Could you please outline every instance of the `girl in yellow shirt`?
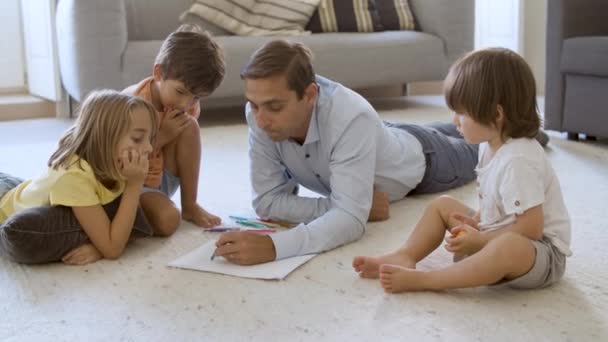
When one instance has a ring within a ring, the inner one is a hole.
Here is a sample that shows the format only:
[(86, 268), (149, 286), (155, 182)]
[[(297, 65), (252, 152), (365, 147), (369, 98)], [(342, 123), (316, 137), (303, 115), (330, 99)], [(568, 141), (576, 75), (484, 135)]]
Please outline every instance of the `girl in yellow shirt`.
[[(140, 99), (108, 90), (102, 90), (90, 94), (82, 105), (77, 121), (61, 138), (57, 149), (50, 158), (48, 164), (49, 168), (41, 177), (20, 183), (5, 194), (0, 193), (0, 224), (10, 216), (26, 208), (59, 205), (71, 207), (75, 216), (92, 243), (82, 245), (67, 253), (62, 259), (64, 263), (82, 265), (103, 258), (116, 259), (122, 254), (131, 233), (142, 188), (148, 169), (148, 156), (152, 149), (151, 142), (158, 128), (156, 112), (150, 104)], [(122, 194), (119, 208), (114, 218), (110, 220), (102, 206), (113, 201)]]

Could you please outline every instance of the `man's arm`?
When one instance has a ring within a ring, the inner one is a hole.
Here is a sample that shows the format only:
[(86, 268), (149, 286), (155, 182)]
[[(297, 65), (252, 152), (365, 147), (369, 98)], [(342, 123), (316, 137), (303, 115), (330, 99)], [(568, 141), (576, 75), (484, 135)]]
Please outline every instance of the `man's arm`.
[(345, 129), (334, 145), (330, 163), (330, 180), (331, 194), (329, 198), (330, 206), (326, 213), (307, 224), (302, 224), (290, 230), (271, 235), (276, 250), (276, 259), (325, 251), (356, 240), (363, 235), (372, 201), (373, 185), (375, 172), (376, 150), (376, 139), (375, 130), (370, 128), (376, 124), (369, 116), (359, 115)]
[(249, 143), (250, 175), (253, 192), (253, 208), (260, 217), (271, 219), (282, 220), (296, 223), (309, 222), (322, 215), (329, 210), (330, 200), (326, 198), (309, 198), (297, 196), (294, 192), (298, 184), (295, 179), (290, 178), (285, 172), (285, 166), (281, 164), (281, 157), (275, 143), (262, 131), (258, 128), (248, 105), (246, 110), (249, 129)]

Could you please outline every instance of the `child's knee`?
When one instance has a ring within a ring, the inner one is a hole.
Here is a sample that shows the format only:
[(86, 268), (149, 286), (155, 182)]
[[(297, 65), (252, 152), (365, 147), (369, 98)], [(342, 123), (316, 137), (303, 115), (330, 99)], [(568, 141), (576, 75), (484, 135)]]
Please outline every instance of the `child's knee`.
[(186, 135), (193, 135), (200, 136), (200, 127), (197, 119), (193, 117), (191, 117), (187, 122), (186, 126), (184, 129), (183, 134)]
[[(182, 131), (178, 136), (172, 143), (168, 144), (168, 150), (177, 150), (185, 146), (189, 149), (192, 148), (193, 144), (200, 144), (200, 127), (197, 120), (195, 118), (191, 117)], [(175, 153), (174, 151), (170, 153)]]
[(180, 213), (177, 208), (167, 208), (157, 214), (155, 218), (155, 222), (153, 222), (154, 231), (155, 235), (162, 236), (169, 236), (173, 234), (177, 229), (181, 221)]
[(446, 208), (450, 206), (454, 203), (455, 199), (451, 196), (447, 195), (442, 195), (433, 200), (433, 204), (437, 206), (439, 208)]
[(442, 217), (447, 219), (449, 215), (451, 210), (454, 206), (456, 199), (448, 195), (442, 195), (432, 200), (431, 205)]

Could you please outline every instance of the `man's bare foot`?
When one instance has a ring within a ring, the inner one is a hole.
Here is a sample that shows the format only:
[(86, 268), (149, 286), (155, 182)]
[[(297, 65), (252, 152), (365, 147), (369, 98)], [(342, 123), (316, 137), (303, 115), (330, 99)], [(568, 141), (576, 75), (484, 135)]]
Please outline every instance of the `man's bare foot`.
[(198, 226), (209, 228), (220, 224), (222, 219), (208, 212), (199, 205), (195, 203), (193, 207), (183, 207), (182, 212), (182, 218), (193, 223)]
[(62, 262), (69, 265), (84, 265), (95, 262), (104, 257), (103, 256), (96, 247), (89, 243), (80, 246), (74, 249), (69, 252), (62, 258)]
[(379, 277), (379, 273), (380, 265), (385, 264), (390, 264), (397, 265), (408, 268), (415, 269), (416, 262), (406, 255), (397, 251), (382, 256), (376, 257), (358, 256), (353, 259), (353, 267), (360, 277), (365, 278), (372, 278), (374, 279)]
[(426, 272), (400, 266), (387, 264), (382, 264), (380, 267), (380, 282), (385, 291), (389, 293), (395, 293), (407, 291), (417, 291), (427, 289), (424, 282), (426, 279)]

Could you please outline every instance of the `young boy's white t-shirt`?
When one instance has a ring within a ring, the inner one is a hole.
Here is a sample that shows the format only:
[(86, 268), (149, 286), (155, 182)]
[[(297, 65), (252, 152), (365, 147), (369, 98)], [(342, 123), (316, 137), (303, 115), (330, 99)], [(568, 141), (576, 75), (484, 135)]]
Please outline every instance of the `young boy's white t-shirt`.
[(535, 206), (542, 204), (544, 216), (543, 236), (547, 238), (559, 251), (568, 256), (572, 254), (569, 246), (571, 237), (570, 219), (564, 203), (559, 181), (543, 149), (536, 140), (526, 138), (510, 139), (499, 148), (491, 160), (484, 162), (484, 156), (489, 150), (489, 143), (481, 143), (479, 149), (479, 162), (476, 169), (477, 173), (478, 191), (480, 202), (480, 230), (492, 230), (502, 228), (516, 222), (516, 216)]

